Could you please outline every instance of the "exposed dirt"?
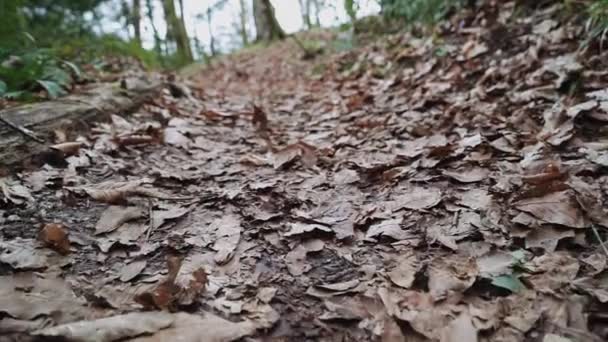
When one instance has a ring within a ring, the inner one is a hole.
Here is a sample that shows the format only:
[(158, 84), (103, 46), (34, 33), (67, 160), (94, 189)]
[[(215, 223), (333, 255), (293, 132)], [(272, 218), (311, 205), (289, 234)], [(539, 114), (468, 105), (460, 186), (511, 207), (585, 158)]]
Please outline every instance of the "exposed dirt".
[[(113, 116), (112, 123), (98, 125), (87, 137), (79, 137), (80, 148), (65, 148), (66, 168), (45, 167), (2, 179), (0, 231), (0, 332), (16, 340), (57, 337), (89, 341), (236, 341), (602, 341), (608, 338), (606, 263), (608, 251), (601, 244), (608, 226), (607, 187), (608, 56), (593, 45), (580, 50), (583, 27), (573, 22), (558, 21), (560, 8), (517, 9), (510, 3), (461, 14), (444, 23), (434, 39), (420, 39), (407, 34), (392, 35), (345, 53), (302, 62), (292, 41), (228, 57), (190, 80), (176, 83), (130, 117)], [(94, 320), (129, 313), (114, 320)], [(85, 319), (79, 327), (68, 323)]]

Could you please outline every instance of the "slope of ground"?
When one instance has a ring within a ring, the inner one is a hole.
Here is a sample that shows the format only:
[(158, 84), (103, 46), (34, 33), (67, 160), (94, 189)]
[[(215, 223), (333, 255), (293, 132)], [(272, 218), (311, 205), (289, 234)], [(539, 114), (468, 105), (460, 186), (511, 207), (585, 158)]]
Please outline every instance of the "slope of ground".
[(456, 16), (431, 40), (400, 34), (321, 61), (300, 61), (294, 42), (284, 42), (264, 50), (232, 56), (184, 84), (174, 83), (159, 97), (128, 118), (117, 115), (74, 143), (57, 146), (66, 159), (62, 169), (48, 166), (1, 180), (3, 210), (0, 232), (0, 330), (15, 340), (57, 337), (85, 341), (398, 341), (602, 341), (608, 338), (606, 248), (601, 244), (608, 222), (606, 185), (608, 100), (607, 54), (592, 47), (580, 51), (583, 27), (559, 20), (561, 7), (540, 8), (528, 14), (510, 3)]

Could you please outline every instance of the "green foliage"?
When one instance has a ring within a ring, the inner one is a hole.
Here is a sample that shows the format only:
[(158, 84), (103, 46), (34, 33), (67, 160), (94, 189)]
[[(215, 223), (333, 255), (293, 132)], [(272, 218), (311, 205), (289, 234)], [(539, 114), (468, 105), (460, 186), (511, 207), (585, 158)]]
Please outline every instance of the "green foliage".
[(407, 24), (421, 23), (430, 24), (434, 23), (444, 18), (445, 16), (452, 8), (461, 6), (464, 1), (462, 0), (380, 0), (384, 15), (390, 18), (404, 18)]
[(608, 36), (608, 0), (594, 0), (588, 7), (589, 18), (588, 25), (590, 36), (589, 38), (592, 39), (599, 38), (603, 42)]
[(72, 64), (68, 64), (55, 56), (49, 49), (34, 49), (15, 54), (14, 51), (6, 49), (0, 49), (0, 95), (5, 97), (27, 99), (33, 97), (34, 92), (44, 89), (50, 98), (54, 98), (64, 94), (69, 87), (80, 72), (76, 66)]
[(354, 0), (344, 0), (344, 8), (346, 12), (353, 23), (356, 19), (356, 15), (358, 10), (358, 5), (356, 1)]
[(99, 37), (94, 35), (87, 35), (76, 39), (72, 39), (68, 41), (61, 41), (54, 44), (53, 50), (62, 58), (68, 60), (76, 60), (85, 63), (99, 59), (102, 57), (110, 57), (125, 56), (134, 58), (139, 61), (147, 68), (153, 68), (161, 66), (160, 59), (156, 53), (143, 48), (133, 41), (126, 41), (114, 35), (104, 35)]

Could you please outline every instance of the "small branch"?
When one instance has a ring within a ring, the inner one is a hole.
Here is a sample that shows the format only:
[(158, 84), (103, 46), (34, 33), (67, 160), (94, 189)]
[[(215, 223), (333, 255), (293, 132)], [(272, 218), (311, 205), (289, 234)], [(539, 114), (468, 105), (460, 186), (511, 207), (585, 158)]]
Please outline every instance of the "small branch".
[(599, 242), (605, 254), (608, 256), (608, 249), (605, 244), (600, 235), (596, 227), (592, 223), (591, 227), (593, 231), (595, 236)]
[(22, 126), (20, 126), (4, 118), (0, 117), (0, 122), (2, 122), (11, 128), (15, 130), (26, 137), (31, 139), (39, 143), (45, 143), (45, 140), (37, 136), (30, 130)]
[(145, 242), (147, 242), (148, 241), (151, 234), (154, 229), (153, 209), (153, 207), (154, 205), (152, 200), (150, 198), (148, 201), (149, 221), (149, 227), (146, 233)]

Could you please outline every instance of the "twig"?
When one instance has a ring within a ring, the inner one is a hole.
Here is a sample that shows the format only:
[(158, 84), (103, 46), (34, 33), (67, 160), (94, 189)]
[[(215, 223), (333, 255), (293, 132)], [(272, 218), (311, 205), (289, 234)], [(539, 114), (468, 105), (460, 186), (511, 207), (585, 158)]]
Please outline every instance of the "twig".
[(148, 200), (149, 218), (149, 227), (146, 233), (145, 242), (147, 242), (154, 228), (153, 209), (153, 203), (151, 199)]
[(0, 121), (20, 133), (26, 137), (36, 141), (37, 142), (41, 143), (45, 143), (45, 140), (37, 136), (30, 130), (22, 126), (20, 126), (4, 118), (0, 117)]
[(596, 227), (592, 223), (591, 227), (603, 250), (606, 255), (608, 256), (608, 249), (605, 245)]

